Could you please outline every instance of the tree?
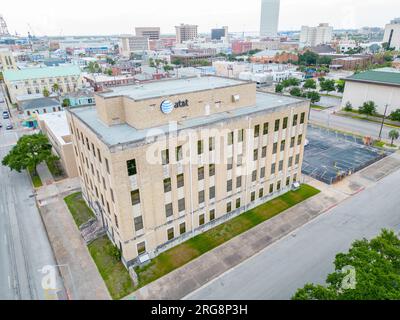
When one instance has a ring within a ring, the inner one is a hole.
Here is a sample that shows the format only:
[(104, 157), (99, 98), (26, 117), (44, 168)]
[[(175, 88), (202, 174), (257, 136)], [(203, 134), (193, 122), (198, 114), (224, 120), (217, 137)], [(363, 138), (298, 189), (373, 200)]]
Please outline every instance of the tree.
[(54, 83), (52, 87), (53, 92), (57, 92), (58, 94), (60, 87), (59, 89), (59, 85), (56, 83)]
[(349, 102), (347, 102), (344, 109), (345, 111), (350, 112), (353, 110), (352, 104)]
[(65, 107), (69, 107), (70, 105), (70, 100), (68, 98), (64, 98), (66, 99), (63, 99), (62, 105), (65, 109)]
[(345, 88), (345, 81), (343, 80), (338, 80), (336, 83), (336, 91), (340, 93), (343, 93)]
[(287, 79), (282, 81), (281, 83), (284, 88), (290, 87), (292, 86), (296, 86), (300, 85), (300, 80), (299, 80), (295, 78), (289, 78)]
[(307, 79), (304, 84), (303, 87), (303, 88), (308, 89), (315, 89), (317, 88), (316, 81), (313, 79)]
[(45, 97), (49, 97), (50, 95), (50, 93), (48, 89), (46, 88), (44, 88), (42, 92), (43, 96)]
[(391, 140), (391, 146), (393, 146), (394, 140), (400, 139), (399, 138), (400, 134), (398, 133), (400, 132), (394, 129), (389, 132), (389, 137)]
[(335, 267), (335, 271), (328, 275), (325, 286), (311, 284), (307, 284), (302, 288), (298, 290), (292, 298), (294, 300), (396, 300), (400, 299), (400, 240), (393, 231), (383, 230), (379, 236), (369, 241), (366, 239), (355, 241), (350, 249), (348, 253), (341, 253), (337, 255), (334, 263)]
[(290, 95), (300, 97), (302, 96), (302, 92), (300, 88), (298, 87), (293, 87), (290, 91)]
[(316, 65), (318, 60), (318, 54), (315, 53), (308, 50), (303, 54), (299, 54), (299, 65)]
[(324, 81), (320, 82), (321, 91), (325, 91), (328, 92), (335, 91), (335, 80), (328, 80), (324, 79)]
[(311, 103), (315, 103), (320, 101), (321, 97), (319, 93), (315, 91), (309, 91), (311, 92), (307, 92), (306, 97), (311, 100)]
[(275, 88), (275, 92), (278, 93), (282, 93), (284, 88), (285, 87), (281, 84), (277, 84)]
[(332, 58), (327, 56), (319, 56), (317, 60), (318, 64), (322, 65), (326, 65), (329, 66), (331, 64), (332, 60)]
[(17, 143), (3, 160), (2, 165), (7, 166), (12, 170), (19, 172), (24, 169), (27, 169), (31, 171), (36, 175), (37, 173), (36, 168), (40, 163), (45, 162), (53, 163), (53, 162), (58, 160), (59, 158), (52, 153), (52, 146), (46, 136), (41, 133), (31, 135), (25, 135), (20, 138)]
[(397, 109), (391, 113), (389, 117), (390, 120), (395, 121), (400, 121), (400, 109)]
[(359, 113), (367, 115), (367, 117), (370, 116), (374, 115), (376, 112), (376, 104), (372, 101), (367, 101), (369, 102), (365, 102), (362, 107), (359, 108)]

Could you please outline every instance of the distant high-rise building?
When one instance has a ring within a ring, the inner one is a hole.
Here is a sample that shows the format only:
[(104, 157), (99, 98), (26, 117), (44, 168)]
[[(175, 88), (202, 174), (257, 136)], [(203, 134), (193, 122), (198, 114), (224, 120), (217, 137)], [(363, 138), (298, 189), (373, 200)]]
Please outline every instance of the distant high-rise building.
[(135, 27), (136, 35), (136, 36), (141, 37), (146, 37), (150, 40), (159, 40), (160, 38), (160, 28), (158, 27), (137, 27), (136, 29)]
[(279, 19), (280, 5), (280, 0), (262, 0), (261, 14), (260, 33), (261, 37), (276, 37), (278, 32)]
[(383, 42), (387, 44), (388, 48), (395, 48), (395, 50), (400, 50), (400, 18), (395, 18), (397, 19), (392, 20), (391, 23), (386, 25), (385, 28), (385, 32)]
[(223, 27), (221, 28), (216, 28), (211, 30), (211, 36), (212, 40), (221, 40), (223, 38), (228, 36), (228, 27)]
[(131, 53), (137, 52), (141, 52), (149, 50), (149, 40), (147, 37), (143, 37), (128, 35), (122, 35), (120, 38), (120, 53), (124, 56), (125, 56), (129, 57)]
[(177, 43), (182, 43), (186, 41), (192, 40), (198, 37), (198, 26), (196, 25), (181, 24), (180, 26), (176, 26), (176, 39)]
[(318, 25), (320, 26), (314, 27), (302, 26), (301, 30), (300, 39), (300, 47), (304, 47), (309, 46), (311, 47), (323, 44), (327, 44), (331, 42), (333, 33), (333, 27), (329, 26), (330, 25), (326, 23), (322, 23)]
[(7, 25), (2, 15), (0, 15), (0, 36), (9, 36), (10, 34), (8, 30)]

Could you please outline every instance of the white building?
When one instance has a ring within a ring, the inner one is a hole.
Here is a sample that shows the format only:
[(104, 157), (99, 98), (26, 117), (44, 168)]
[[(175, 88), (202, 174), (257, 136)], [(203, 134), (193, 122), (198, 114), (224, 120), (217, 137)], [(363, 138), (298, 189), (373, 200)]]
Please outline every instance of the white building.
[(388, 47), (393, 48), (395, 48), (395, 50), (400, 50), (400, 18), (399, 18), (392, 20), (390, 24), (385, 25), (385, 30), (383, 42), (388, 44)]
[(323, 44), (327, 44), (331, 42), (333, 33), (333, 27), (329, 26), (330, 25), (326, 23), (322, 23), (318, 25), (320, 26), (314, 27), (302, 26), (301, 30), (300, 39), (300, 47), (312, 46), (311, 47)]
[(280, 5), (280, 0), (262, 0), (261, 12), (260, 35), (263, 37), (276, 37), (278, 32), (279, 19)]
[(195, 39), (198, 37), (198, 26), (196, 25), (181, 24), (180, 26), (176, 26), (176, 40), (178, 44), (187, 41)]
[(120, 38), (120, 51), (121, 55), (128, 57), (129, 57), (131, 53), (138, 52), (143, 52), (149, 50), (149, 39), (148, 37), (144, 37), (128, 35), (122, 35)]

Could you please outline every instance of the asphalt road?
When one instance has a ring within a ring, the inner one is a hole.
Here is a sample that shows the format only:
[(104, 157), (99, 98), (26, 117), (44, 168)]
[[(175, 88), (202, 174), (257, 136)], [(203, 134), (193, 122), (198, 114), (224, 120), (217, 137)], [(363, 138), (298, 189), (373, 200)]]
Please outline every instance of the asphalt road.
[(295, 232), (272, 245), (257, 255), (191, 294), (186, 299), (212, 300), (217, 299), (231, 300), (264, 299), (274, 300), (279, 299), (290, 299), (297, 289), (308, 283), (324, 283), (327, 275), (334, 270), (333, 262), (337, 253), (347, 251), (354, 240), (364, 238), (371, 238), (379, 234), (382, 228), (391, 229), (398, 233), (400, 229), (399, 199), (400, 189), (400, 170), (383, 179), (374, 186), (355, 196), (348, 199), (337, 207), (300, 228)]
[[(13, 172), (0, 164), (0, 300), (31, 299), (56, 299), (55, 292), (44, 290), (42, 284), (45, 276), (51, 274), (47, 271), (41, 274), (42, 268), (46, 266), (55, 266), (56, 264), (48, 238), (35, 202), (34, 191), (26, 171), (22, 173)], [(16, 142), (20, 134), (15, 131), (6, 131), (4, 126), (10, 122), (1, 118), (0, 123), (4, 124), (0, 131), (0, 161), (5, 156)], [(58, 288), (62, 288), (62, 281), (56, 268), (55, 279)], [(0, 103), (0, 111), (6, 110), (5, 105)], [(51, 282), (48, 282), (48, 287), (52, 287)], [(62, 292), (60, 297), (65, 297)]]

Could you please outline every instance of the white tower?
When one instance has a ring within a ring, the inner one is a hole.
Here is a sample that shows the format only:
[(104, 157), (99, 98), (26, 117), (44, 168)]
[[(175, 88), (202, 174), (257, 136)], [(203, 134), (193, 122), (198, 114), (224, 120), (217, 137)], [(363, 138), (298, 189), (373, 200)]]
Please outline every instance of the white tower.
[(280, 7), (280, 0), (262, 0), (261, 9), (260, 35), (263, 37), (276, 37), (278, 32), (279, 17)]

